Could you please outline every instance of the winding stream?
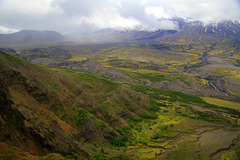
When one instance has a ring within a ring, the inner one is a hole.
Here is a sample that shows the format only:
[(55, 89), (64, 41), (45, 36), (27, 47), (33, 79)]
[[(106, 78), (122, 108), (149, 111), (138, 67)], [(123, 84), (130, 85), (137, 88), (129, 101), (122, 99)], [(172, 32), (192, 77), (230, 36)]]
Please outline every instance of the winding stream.
[(186, 73), (190, 73), (191, 70), (197, 68), (204, 67), (202, 66), (207, 65), (211, 63), (209, 62), (207, 57), (208, 55), (207, 51), (203, 53), (201, 60), (201, 62), (193, 65), (189, 67), (185, 70)]
[(230, 96), (226, 93), (221, 91), (216, 87), (212, 81), (209, 81), (209, 83), (215, 90), (216, 91), (220, 93), (225, 94), (226, 96)]
[[(192, 70), (193, 69), (199, 68), (209, 64), (211, 63), (208, 61), (208, 54), (207, 52), (209, 51), (205, 51), (202, 56), (201, 61), (202, 62), (193, 65), (189, 67), (185, 70), (186, 73), (190, 73)], [(211, 87), (212, 86), (218, 93), (225, 94), (227, 96), (229, 96), (229, 94), (225, 92), (224, 92), (217, 88), (217, 87), (212, 81), (208, 80)], [(212, 45), (211, 49), (213, 47)]]

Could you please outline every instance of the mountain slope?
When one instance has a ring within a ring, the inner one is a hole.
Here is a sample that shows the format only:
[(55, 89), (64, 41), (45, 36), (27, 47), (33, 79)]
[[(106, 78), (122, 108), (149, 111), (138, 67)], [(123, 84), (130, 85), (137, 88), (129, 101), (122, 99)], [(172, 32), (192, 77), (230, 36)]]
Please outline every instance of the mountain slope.
[(168, 30), (146, 31), (142, 31), (137, 29), (135, 30), (127, 30), (120, 31), (112, 29), (105, 29), (91, 33), (84, 34), (80, 34), (76, 33), (67, 35), (68, 39), (78, 42), (83, 43), (111, 43), (124, 42), (151, 43), (155, 43), (158, 41), (170, 42), (199, 43), (199, 44), (204, 43), (211, 44), (215, 42), (220, 42), (224, 39), (229, 39), (234, 40), (240, 38), (240, 23), (237, 21), (220, 21), (204, 23), (200, 21), (192, 21), (186, 20), (179, 18), (172, 19), (165, 19), (179, 27), (175, 30)]
[(171, 42), (195, 43), (198, 44), (212, 44), (216, 42), (221, 42), (225, 40), (231, 40), (235, 41), (240, 38), (240, 23), (237, 21), (227, 21), (213, 22), (205, 24), (203, 22), (197, 21), (192, 21), (194, 22), (189, 22), (182, 26), (182, 28), (176, 33), (169, 36), (161, 37), (159, 39), (160, 41)]
[(40, 31), (28, 30), (24, 30), (19, 32), (10, 34), (0, 34), (0, 45), (20, 44), (30, 44), (46, 42), (59, 42), (64, 40), (65, 39), (64, 36), (57, 32), (51, 31)]
[(110, 29), (104, 29), (102, 30), (87, 34), (78, 34), (76, 33), (67, 35), (67, 38), (70, 40), (75, 41), (79, 43), (101, 43), (99, 44), (106, 43), (113, 43), (132, 42), (154, 42), (156, 37), (157, 38), (158, 38), (163, 36), (172, 34), (176, 32), (177, 31), (171, 30), (161, 30), (154, 32), (148, 31), (128, 30), (122, 30), (122, 31)]
[(141, 94), (130, 90), (118, 84), (108, 80), (91, 75), (69, 71), (56, 70), (52, 71), (38, 67), (29, 63), (18, 59), (1, 52), (0, 55), (1, 60), (0, 63), (0, 93), (1, 97), (0, 101), (1, 107), (0, 113), (1, 129), (0, 134), (2, 145), (9, 145), (28, 152), (34, 155), (45, 155), (53, 152), (65, 155), (75, 153), (85, 156), (91, 156), (93, 151), (89, 149), (93, 142), (101, 144), (108, 144), (111, 140), (120, 135), (112, 128), (119, 128), (127, 125), (126, 119), (133, 116), (134, 117), (141, 113), (146, 113), (145, 109), (149, 107), (149, 99)]

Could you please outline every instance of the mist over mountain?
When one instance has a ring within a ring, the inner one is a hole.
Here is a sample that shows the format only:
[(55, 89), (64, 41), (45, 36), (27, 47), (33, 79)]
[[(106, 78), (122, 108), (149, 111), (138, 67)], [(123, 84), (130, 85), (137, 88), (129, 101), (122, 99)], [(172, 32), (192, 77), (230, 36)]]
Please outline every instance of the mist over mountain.
[(64, 40), (65, 38), (64, 36), (57, 32), (53, 31), (40, 31), (28, 30), (24, 30), (22, 31), (10, 34), (0, 34), (0, 45), (17, 44), (34, 44), (44, 42), (59, 42)]
[(216, 21), (212, 22), (204, 23), (200, 21), (191, 21), (184, 24), (179, 31), (172, 35), (167, 37), (167, 36), (164, 37), (159, 39), (160, 41), (175, 42), (182, 40), (183, 40), (187, 42), (191, 41), (192, 42), (210, 43), (216, 41), (224, 41), (224, 39), (230, 39), (238, 41), (240, 37), (240, 25), (239, 21), (221, 20), (223, 21)]
[(128, 28), (122, 29), (112, 29), (112, 28), (100, 30), (94, 32), (86, 33), (71, 33), (66, 35), (66, 39), (82, 43), (106, 43), (127, 42), (136, 42), (155, 43), (161, 41), (172, 42), (176, 42), (182, 39), (182, 40), (198, 42), (210, 42), (211, 40), (222, 41), (225, 39), (239, 39), (240, 35), (240, 25), (239, 21), (233, 20), (232, 21), (228, 20), (224, 20), (212, 21), (204, 22), (191, 19), (185, 19), (177, 17), (169, 19), (160, 19), (156, 20), (161, 26), (161, 22), (166, 22), (174, 25), (175, 27), (171, 29), (146, 30), (141, 26), (135, 28), (129, 29)]
[[(157, 24), (160, 26), (164, 24), (167, 27), (163, 29), (154, 30), (148, 29), (146, 30), (145, 26), (138, 26), (134, 28), (130, 28), (114, 29), (115, 28), (102, 29), (92, 32), (75, 32), (63, 35), (57, 32), (53, 31), (42, 31), (26, 30), (10, 34), (0, 34), (0, 45), (26, 44), (33, 44), (51, 42), (64, 42), (70, 41), (80, 43), (106, 43), (129, 42), (154, 43), (161, 41), (172, 42), (176, 42), (182, 39), (198, 42), (207, 42), (213, 40), (221, 41), (225, 39), (239, 39), (240, 35), (240, 25), (239, 21), (235, 20), (223, 20), (203, 22), (192, 19), (185, 19), (177, 17), (172, 18), (156, 19)], [(170, 25), (175, 27), (166, 28)]]

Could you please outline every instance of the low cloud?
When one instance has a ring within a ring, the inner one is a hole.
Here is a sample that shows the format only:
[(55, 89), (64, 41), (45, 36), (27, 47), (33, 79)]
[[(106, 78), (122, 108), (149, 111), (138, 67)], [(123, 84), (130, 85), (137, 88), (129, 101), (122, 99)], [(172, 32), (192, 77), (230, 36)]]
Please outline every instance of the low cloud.
[(0, 33), (11, 33), (20, 31), (20, 30), (12, 28), (8, 28), (3, 26), (0, 26)]
[(9, 28), (16, 28), (19, 30), (27, 29), (44, 30), (55, 30), (63, 33), (91, 31), (104, 28), (126, 29), (133, 29), (137, 28), (143, 30), (173, 29), (177, 29), (177, 25), (168, 20), (162, 20), (160, 21), (157, 19), (179, 17), (186, 18), (192, 18), (198, 20), (206, 21), (218, 19), (235, 19), (239, 20), (240, 10), (240, 0), (194, 0), (196, 1), (188, 0), (163, 0), (159, 1), (145, 0), (89, 0), (87, 1), (81, 0), (5, 0), (0, 0), (0, 26), (6, 28), (0, 30), (1, 33), (7, 33), (16, 31)]

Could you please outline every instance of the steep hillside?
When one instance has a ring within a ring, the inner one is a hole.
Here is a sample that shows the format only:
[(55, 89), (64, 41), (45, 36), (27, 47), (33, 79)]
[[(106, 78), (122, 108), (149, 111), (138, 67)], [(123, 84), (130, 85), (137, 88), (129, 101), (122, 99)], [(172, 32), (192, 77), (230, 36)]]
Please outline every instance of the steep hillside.
[[(18, 59), (1, 52), (0, 57), (1, 58), (0, 65), (1, 106), (0, 116), (1, 126), (0, 136), (2, 141), (0, 149), (8, 154), (8, 150), (4, 151), (6, 145), (17, 147), (21, 154), (26, 151), (33, 155), (42, 156), (53, 152), (65, 155), (75, 153), (84, 157), (92, 155), (92, 150), (88, 149), (93, 143), (108, 144), (114, 138), (120, 135), (113, 129), (123, 127), (127, 125), (126, 119), (130, 117), (135, 117), (139, 114), (147, 112), (144, 110), (149, 107), (149, 99), (143, 95), (130, 90), (117, 83), (101, 78), (83, 73), (75, 73), (71, 71), (63, 70), (48, 70)], [(17, 151), (13, 155), (11, 154), (8, 156), (20, 156)]]
[(10, 34), (0, 34), (0, 45), (4, 45), (19, 44), (33, 44), (45, 42), (60, 42), (64, 40), (65, 39), (64, 36), (57, 32), (53, 31), (40, 31), (28, 30), (24, 30), (19, 32)]

